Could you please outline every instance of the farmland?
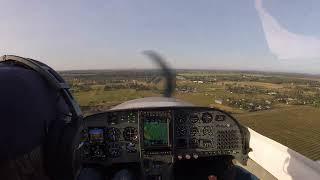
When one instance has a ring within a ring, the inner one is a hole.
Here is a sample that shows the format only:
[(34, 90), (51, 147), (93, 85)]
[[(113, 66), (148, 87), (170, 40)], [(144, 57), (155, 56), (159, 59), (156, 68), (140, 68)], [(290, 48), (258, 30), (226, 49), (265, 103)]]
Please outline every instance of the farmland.
[[(320, 77), (316, 76), (296, 74), (254, 72), (215, 71), (177, 70), (177, 84), (176, 91), (174, 96), (178, 98), (192, 103), (196, 105), (214, 107), (225, 110), (230, 113), (235, 117), (243, 124), (266, 136), (279, 142), (314, 160), (320, 160), (320, 125)], [(70, 71), (60, 72), (65, 79), (71, 84), (73, 94), (80, 104), (82, 109), (86, 115), (106, 110), (122, 102), (138, 98), (154, 96), (161, 96), (163, 84), (159, 72), (153, 70), (117, 71), (100, 70), (98, 71)]]
[(241, 123), (270, 138), (274, 140), (282, 143), (282, 144), (291, 148), (314, 160), (320, 160), (320, 142), (319, 144), (320, 136), (320, 109), (308, 106), (291, 106), (289, 107), (260, 112), (255, 112), (247, 114), (240, 114), (235, 116)]

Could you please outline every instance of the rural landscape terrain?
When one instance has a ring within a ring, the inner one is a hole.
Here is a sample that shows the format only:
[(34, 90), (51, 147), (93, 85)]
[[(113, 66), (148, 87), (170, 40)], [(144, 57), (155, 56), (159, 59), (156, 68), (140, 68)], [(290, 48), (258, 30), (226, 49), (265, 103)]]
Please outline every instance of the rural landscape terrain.
[[(226, 71), (184, 70), (177, 70), (176, 73), (177, 84), (175, 97), (192, 103), (196, 105), (214, 107), (224, 110), (230, 113), (235, 117), (243, 124), (264, 135), (279, 142), (300, 153), (314, 160), (320, 160), (320, 76), (316, 76), (300, 74), (254, 72)], [(122, 102), (138, 98), (153, 96), (161, 96), (163, 88), (163, 80), (160, 73), (154, 70), (120, 70), (116, 71), (110, 70), (88, 70), (84, 71), (66, 71), (60, 72), (72, 87), (72, 90), (82, 109), (86, 115), (103, 111), (108, 109)]]

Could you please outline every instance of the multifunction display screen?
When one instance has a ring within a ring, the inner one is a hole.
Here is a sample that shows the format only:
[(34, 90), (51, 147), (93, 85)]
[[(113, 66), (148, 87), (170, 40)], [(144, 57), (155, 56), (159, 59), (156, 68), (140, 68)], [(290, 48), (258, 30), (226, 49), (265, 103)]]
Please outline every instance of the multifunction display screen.
[(169, 142), (168, 143), (169, 136), (168, 117), (159, 115), (155, 115), (151, 114), (150, 116), (145, 116), (144, 119), (144, 125), (143, 129), (144, 137), (144, 145), (146, 148), (161, 147), (167, 147)]
[(89, 132), (89, 136), (90, 142), (94, 143), (95, 142), (103, 142), (104, 140), (104, 130), (99, 128), (92, 128), (94, 129), (90, 129)]

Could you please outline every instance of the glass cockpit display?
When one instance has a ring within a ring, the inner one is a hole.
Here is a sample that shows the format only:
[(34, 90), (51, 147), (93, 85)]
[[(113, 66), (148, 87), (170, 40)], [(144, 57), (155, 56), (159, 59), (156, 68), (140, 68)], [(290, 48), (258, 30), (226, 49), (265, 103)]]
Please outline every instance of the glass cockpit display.
[(168, 140), (169, 138), (169, 133), (168, 128), (169, 130), (168, 123), (168, 118), (164, 116), (146, 116), (144, 120), (143, 134), (144, 136), (144, 145), (146, 148), (161, 147), (167, 147), (169, 142)]
[(104, 130), (101, 128), (91, 128), (93, 129), (89, 129), (89, 138), (91, 143), (100, 143), (104, 141)]

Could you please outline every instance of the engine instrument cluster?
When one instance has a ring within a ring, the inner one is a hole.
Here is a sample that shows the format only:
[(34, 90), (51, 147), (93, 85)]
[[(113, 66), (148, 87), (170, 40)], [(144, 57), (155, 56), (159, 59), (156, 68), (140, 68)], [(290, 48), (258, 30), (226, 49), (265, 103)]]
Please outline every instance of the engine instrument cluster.
[(241, 130), (238, 123), (228, 115), (223, 112), (215, 110), (208, 111), (207, 109), (186, 110), (181, 110), (174, 111), (175, 117), (180, 117), (180, 119), (184, 119), (184, 122), (180, 120), (174, 122), (174, 135), (175, 155), (179, 160), (184, 159), (196, 159), (200, 157), (212, 156), (221, 155), (234, 155), (242, 153), (243, 147), (243, 138)]

